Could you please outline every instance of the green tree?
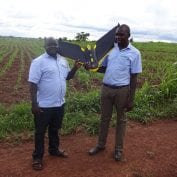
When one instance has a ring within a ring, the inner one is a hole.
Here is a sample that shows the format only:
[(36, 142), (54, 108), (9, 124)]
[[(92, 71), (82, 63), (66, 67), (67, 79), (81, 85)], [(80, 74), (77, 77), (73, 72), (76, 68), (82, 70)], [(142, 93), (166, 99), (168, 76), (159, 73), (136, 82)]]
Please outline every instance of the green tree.
[(63, 38), (60, 38), (57, 40), (66, 41), (69, 39), (66, 37), (61, 37)]
[(87, 38), (91, 35), (89, 33), (81, 32), (82, 33), (77, 33), (76, 37), (74, 38), (78, 41), (85, 41), (89, 39)]

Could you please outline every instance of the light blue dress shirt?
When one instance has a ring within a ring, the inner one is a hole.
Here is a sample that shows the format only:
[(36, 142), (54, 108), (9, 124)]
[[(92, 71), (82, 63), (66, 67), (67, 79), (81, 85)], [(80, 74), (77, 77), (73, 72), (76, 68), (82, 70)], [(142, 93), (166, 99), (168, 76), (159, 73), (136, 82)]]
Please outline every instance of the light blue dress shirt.
[(130, 43), (127, 47), (127, 48), (120, 50), (116, 44), (109, 54), (104, 60), (102, 64), (102, 66), (104, 66), (106, 67), (106, 71), (103, 79), (103, 83), (110, 85), (118, 86), (129, 85), (130, 83), (130, 76), (131, 74), (140, 73), (142, 72), (142, 68), (141, 55), (138, 49), (137, 49), (133, 46)]
[(55, 59), (50, 56), (46, 53), (45, 53), (40, 56), (32, 61), (30, 68), (28, 81), (37, 84), (38, 88), (37, 95), (37, 100), (40, 107), (45, 107), (43, 108), (50, 107), (58, 107), (62, 106), (65, 101), (66, 85), (66, 78), (70, 69), (67, 60), (63, 57), (59, 55), (57, 55), (57, 59)]

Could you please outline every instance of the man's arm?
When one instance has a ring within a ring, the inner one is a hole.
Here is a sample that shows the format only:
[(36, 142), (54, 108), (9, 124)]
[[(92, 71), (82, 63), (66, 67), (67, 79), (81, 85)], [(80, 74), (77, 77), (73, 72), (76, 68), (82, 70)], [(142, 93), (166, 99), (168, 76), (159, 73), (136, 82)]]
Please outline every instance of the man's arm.
[(32, 106), (31, 110), (33, 114), (36, 114), (41, 112), (40, 108), (38, 107), (37, 98), (37, 84), (36, 84), (32, 82), (30, 82), (30, 92), (31, 98)]
[(137, 78), (138, 74), (137, 73), (135, 74), (131, 74), (130, 83), (130, 91), (128, 101), (126, 106), (126, 110), (127, 112), (132, 110), (134, 105), (133, 106), (134, 102), (135, 94), (137, 83)]
[(82, 64), (80, 62), (76, 61), (73, 68), (71, 70), (68, 74), (66, 80), (69, 80), (73, 78), (76, 72), (81, 66)]

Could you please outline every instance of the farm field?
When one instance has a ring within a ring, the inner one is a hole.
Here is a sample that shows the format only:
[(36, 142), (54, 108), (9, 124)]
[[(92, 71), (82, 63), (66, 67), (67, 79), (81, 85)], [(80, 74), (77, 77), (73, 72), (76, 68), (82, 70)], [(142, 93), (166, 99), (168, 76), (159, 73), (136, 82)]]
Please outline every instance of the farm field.
[[(31, 60), (38, 56), (44, 52), (43, 45), (43, 40), (41, 39), (12, 38), (0, 38), (0, 99), (0, 103), (6, 105), (10, 105), (22, 102), (23, 101), (29, 101), (29, 92), (27, 78), (28, 80), (28, 73)], [(177, 52), (176, 50), (177, 44), (157, 43), (135, 43), (135, 46), (141, 51), (143, 60), (143, 73), (139, 76), (138, 83), (140, 88), (146, 81), (152, 86), (158, 86), (163, 80), (167, 74), (167, 69), (171, 67), (172, 64), (176, 62)], [(83, 91), (87, 92), (93, 89), (99, 89), (101, 85), (102, 74), (94, 73), (89, 73), (82, 68), (75, 80), (69, 83), (69, 90), (75, 91)], [(72, 64), (72, 59), (68, 61)]]
[(38, 54), (36, 51), (36, 46), (40, 54), (40, 46), (38, 46), (36, 42), (32, 40), (28, 41), (27, 39), (20, 39), (7, 38), (9, 39), (0, 40), (0, 86), (1, 84), (0, 93), (0, 102), (3, 104), (7, 104), (9, 105), (21, 102), (22, 101), (29, 101), (29, 91), (27, 79), (28, 79), (28, 74), (29, 66), (31, 62), (32, 58)]
[[(74, 177), (92, 177), (96, 176), (111, 177), (177, 177), (177, 171), (177, 91), (177, 70), (175, 62), (177, 61), (177, 44), (157, 43), (135, 43), (135, 46), (142, 52), (143, 66), (143, 72), (138, 79), (138, 91), (136, 101), (135, 109), (132, 113), (128, 114), (129, 120), (127, 130), (124, 156), (127, 161), (116, 163), (112, 157), (114, 142), (114, 126), (115, 122), (114, 117), (111, 126), (106, 150), (94, 157), (90, 157), (87, 153), (88, 149), (96, 144), (99, 119), (99, 90), (101, 85), (102, 75), (95, 73), (91, 73), (81, 68), (77, 74), (75, 79), (68, 83), (68, 90), (66, 100), (68, 104), (66, 108), (66, 115), (63, 124), (62, 148), (69, 152), (69, 159), (60, 159), (49, 157), (47, 153), (47, 137), (46, 140), (46, 151), (44, 159), (44, 170), (40, 172), (33, 171), (31, 167), (31, 155), (33, 148), (33, 127), (32, 116), (30, 113), (30, 103), (28, 83), (28, 71), (32, 59), (44, 52), (42, 39), (6, 38), (1, 37), (0, 40), (0, 136), (0, 177), (45, 177), (49, 176), (54, 177), (58, 176), (63, 177), (67, 176)], [(72, 66), (72, 61), (68, 59), (69, 62)], [(15, 105), (15, 110), (11, 109)]]

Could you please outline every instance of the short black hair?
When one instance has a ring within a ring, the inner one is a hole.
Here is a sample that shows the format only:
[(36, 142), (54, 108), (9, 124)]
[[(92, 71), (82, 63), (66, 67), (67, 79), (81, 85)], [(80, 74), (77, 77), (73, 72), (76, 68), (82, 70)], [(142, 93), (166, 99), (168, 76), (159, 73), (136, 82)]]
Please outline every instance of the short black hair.
[(130, 37), (130, 27), (128, 26), (129, 25), (124, 24), (120, 25), (119, 29), (120, 28), (125, 28), (125, 29), (129, 35)]
[(56, 39), (52, 37), (47, 37), (49, 38), (45, 38), (45, 47), (52, 45), (56, 46), (54, 45), (56, 45), (57, 47), (58, 43)]

